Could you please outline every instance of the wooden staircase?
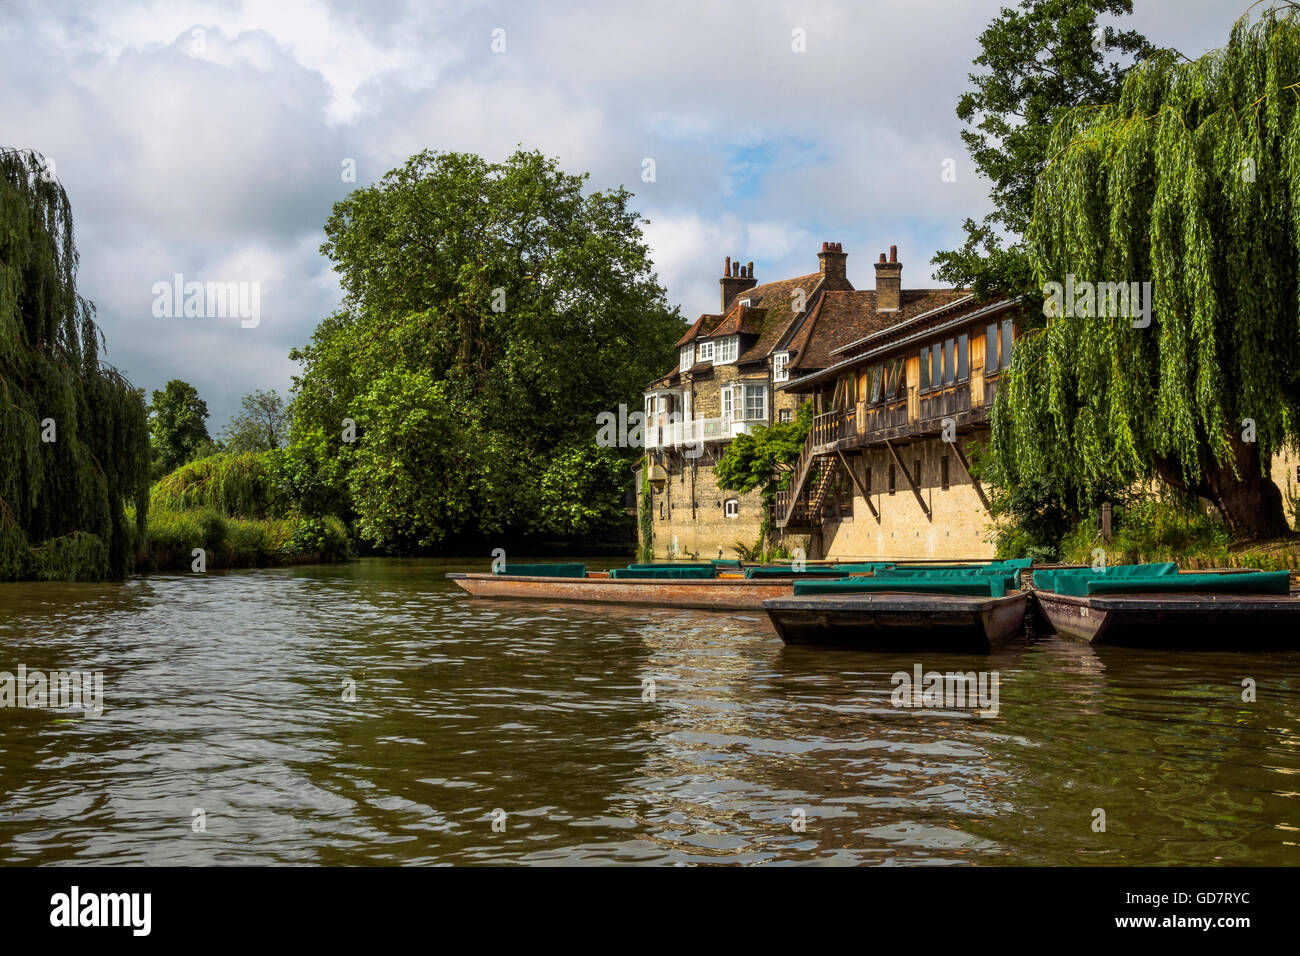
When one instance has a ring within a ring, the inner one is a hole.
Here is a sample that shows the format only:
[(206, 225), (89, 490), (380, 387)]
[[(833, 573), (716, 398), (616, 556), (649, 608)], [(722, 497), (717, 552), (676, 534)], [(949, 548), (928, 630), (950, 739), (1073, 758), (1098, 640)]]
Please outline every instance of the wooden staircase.
[(791, 479), (788, 488), (777, 492), (774, 503), (774, 522), (778, 528), (785, 529), (792, 524), (799, 526), (820, 524), (821, 509), (834, 478), (836, 465), (833, 455), (818, 452), (811, 432), (791, 472)]

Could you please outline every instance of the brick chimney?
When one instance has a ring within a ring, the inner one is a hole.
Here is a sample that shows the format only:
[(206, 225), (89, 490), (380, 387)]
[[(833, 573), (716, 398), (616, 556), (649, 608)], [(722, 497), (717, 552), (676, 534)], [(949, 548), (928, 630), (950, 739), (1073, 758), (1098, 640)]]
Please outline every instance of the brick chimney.
[(897, 311), (901, 306), (901, 265), (897, 258), (897, 245), (891, 245), (888, 262), (884, 253), (880, 253), (879, 262), (875, 263), (876, 277), (876, 311)]
[(725, 260), (723, 277), (720, 279), (721, 291), (722, 311), (725, 312), (729, 303), (737, 294), (752, 288), (757, 284), (753, 276), (753, 261), (748, 262), (744, 267), (740, 265), (738, 258), (734, 263), (729, 255)]
[(841, 244), (837, 242), (823, 242), (822, 249), (818, 254), (820, 266), (819, 272), (825, 282), (825, 287), (829, 289), (841, 289), (848, 288), (846, 272), (846, 264), (847, 254), (843, 252)]

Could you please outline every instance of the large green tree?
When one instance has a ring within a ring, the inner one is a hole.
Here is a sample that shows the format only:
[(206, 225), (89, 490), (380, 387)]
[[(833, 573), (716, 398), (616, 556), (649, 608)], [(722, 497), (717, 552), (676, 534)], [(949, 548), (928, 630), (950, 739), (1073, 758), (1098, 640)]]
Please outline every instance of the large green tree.
[(1033, 274), (1024, 240), (1032, 214), (1036, 179), (1049, 160), (1051, 136), (1061, 114), (1069, 108), (1114, 102), (1127, 69), (1138, 59), (1151, 55), (1154, 49), (1138, 32), (1099, 24), (1099, 17), (1131, 15), (1132, 0), (1023, 0), (1017, 8), (1004, 8), (979, 37), (981, 52), (973, 62), (983, 70), (969, 75), (972, 86), (958, 101), (957, 116), (969, 127), (960, 134), (978, 173), (989, 180), (993, 210), (980, 221), (965, 220), (966, 240), (960, 249), (939, 252), (933, 259), (936, 277), (960, 287), (971, 287), (980, 295), (1024, 295), (1033, 288)]
[(195, 387), (183, 380), (169, 380), (163, 390), (154, 390), (148, 411), (155, 459), (155, 473), (159, 476), (170, 472), (213, 448), (206, 424), (209, 412), (205, 401), (200, 398)]
[(360, 535), (378, 547), (426, 548), (451, 535), (583, 534), (623, 509), (623, 492), (632, 477), (626, 449), (596, 447), (596, 416), (623, 403), (639, 408), (641, 388), (667, 365), (684, 323), (664, 299), (626, 189), (587, 191), (584, 176), (570, 175), (540, 153), (520, 151), (498, 164), (470, 154), (424, 152), (335, 205), (322, 251), (333, 260), (345, 293), (344, 308), (321, 323), (308, 346), (292, 353), (305, 367), (295, 380), (294, 421), (286, 462), (296, 488), (325, 510), (354, 515)]
[(101, 334), (94, 321), (94, 306), (77, 293), (77, 261), (70, 201), (42, 158), (30, 151), (0, 150), (0, 450), (0, 579), (29, 576), (121, 577), (129, 567), (131, 546), (125, 504), (135, 503), (138, 529), (143, 530), (148, 499), (148, 435), (143, 397), (115, 370), (99, 361)]
[(1275, 452), (1300, 438), (1300, 95), (1300, 26), (1293, 8), (1236, 24), (1226, 47), (1186, 64), (1164, 54), (1131, 70), (1114, 104), (1073, 111), (1056, 124), (1049, 150), (1052, 158), (1038, 178), (1029, 242), (1037, 282), (1152, 282), (1150, 325), (1109, 314), (1076, 292), (1073, 317), (1057, 316), (1017, 344), (1007, 387), (999, 394), (994, 414), (994, 448), (1016, 481), (1056, 475), (1084, 493), (1114, 484), (1157, 476), (1175, 489), (1215, 501), (1238, 537), (1266, 537), (1288, 533), (1279, 492), (1266, 473)]

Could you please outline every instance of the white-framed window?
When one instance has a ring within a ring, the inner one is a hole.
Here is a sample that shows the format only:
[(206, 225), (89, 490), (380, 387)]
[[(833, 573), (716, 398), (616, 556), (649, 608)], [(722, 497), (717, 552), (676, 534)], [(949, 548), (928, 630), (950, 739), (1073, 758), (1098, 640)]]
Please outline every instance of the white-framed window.
[(729, 336), (717, 341), (714, 364), (719, 365), (734, 363), (738, 357), (738, 336)]
[(725, 386), (720, 390), (721, 410), (721, 417), (725, 420), (733, 420), (735, 417), (735, 389), (730, 386)]
[(788, 408), (778, 410), (778, 419), (780, 423), (787, 423), (792, 421), (792, 410)]
[(789, 352), (778, 352), (773, 355), (773, 381), (778, 382), (783, 382), (788, 381), (789, 373), (788, 374)]
[(667, 397), (661, 394), (657, 396), (656, 409), (657, 413), (662, 414), (666, 413), (667, 409)]
[(724, 518), (737, 518), (739, 514), (739, 503), (737, 498), (727, 499), (724, 503)]
[(767, 387), (762, 385), (745, 385), (744, 390), (744, 419), (748, 421), (767, 421)]
[(645, 395), (645, 413), (648, 421), (653, 416), (654, 401), (654, 397), (650, 395)]
[(713, 341), (702, 341), (697, 344), (698, 356), (698, 361), (702, 362), (707, 361), (713, 361), (715, 352), (715, 347)]
[(694, 363), (694, 354), (695, 350), (693, 345), (687, 345), (682, 347), (680, 351), (679, 368), (684, 371), (692, 367)]

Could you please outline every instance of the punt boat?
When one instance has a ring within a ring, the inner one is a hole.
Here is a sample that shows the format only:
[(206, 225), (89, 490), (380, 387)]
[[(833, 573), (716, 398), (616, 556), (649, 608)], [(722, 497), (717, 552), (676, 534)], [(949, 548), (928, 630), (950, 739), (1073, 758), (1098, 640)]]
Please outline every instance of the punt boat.
[(795, 580), (841, 578), (871, 574), (863, 564), (843, 567), (811, 566), (798, 572), (789, 567), (742, 567), (739, 562), (712, 562), (696, 564), (646, 564), (608, 571), (588, 571), (584, 564), (509, 565), (494, 572), (447, 573), (447, 577), (473, 597), (527, 599), (546, 601), (572, 601), (720, 610), (760, 610), (767, 599), (791, 596)]
[(762, 604), (779, 636), (786, 644), (832, 646), (886, 652), (948, 651), (987, 654), (1023, 632), (1030, 592), (1017, 590), (1019, 573), (1028, 562), (1008, 562), (977, 568), (945, 569), (885, 569), (868, 579), (795, 582), (792, 596), (767, 600)]
[(1173, 563), (1111, 567), (1102, 572), (1089, 569), (1034, 573), (1034, 597), (1036, 608), (1058, 634), (1090, 643), (1148, 647), (1242, 650), (1300, 648), (1300, 599), (1292, 595), (1288, 572), (1236, 572), (1181, 574)]

